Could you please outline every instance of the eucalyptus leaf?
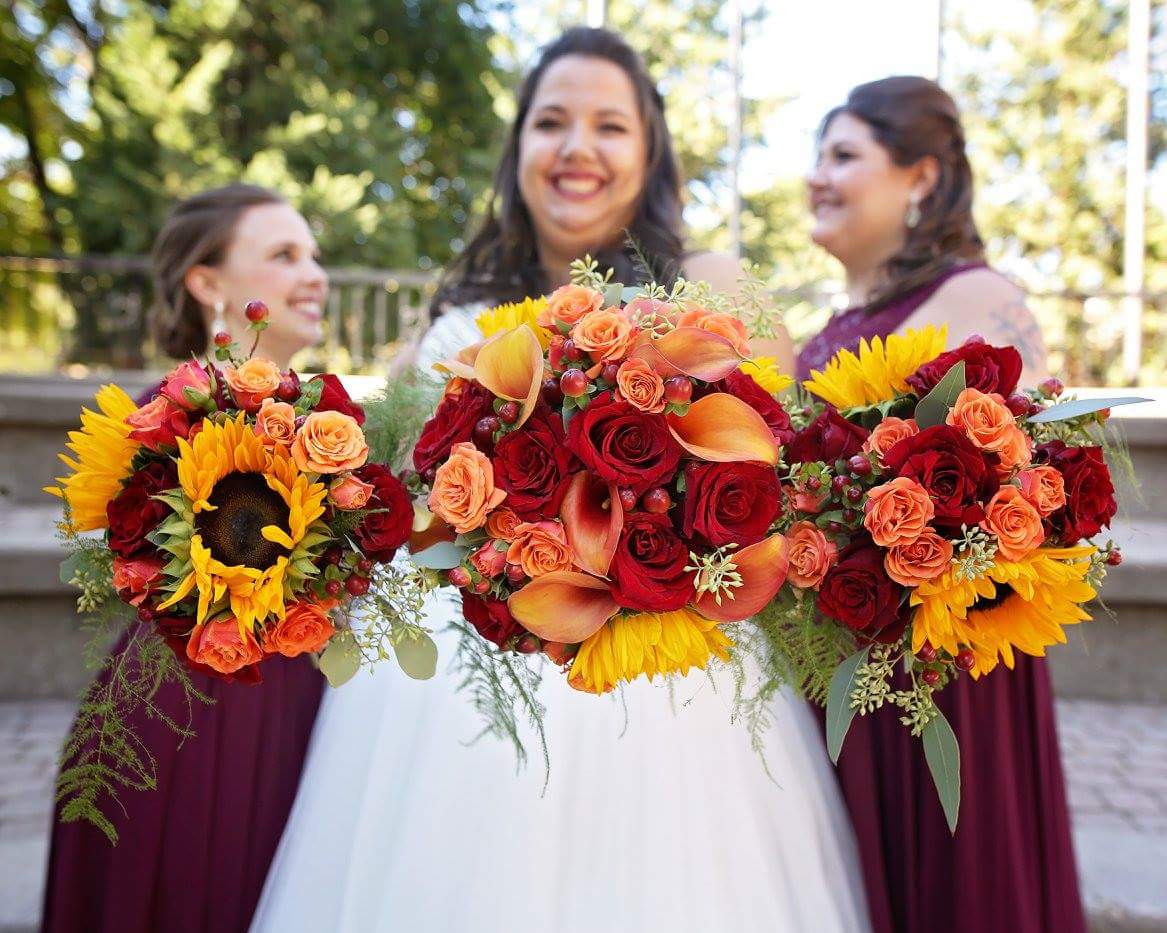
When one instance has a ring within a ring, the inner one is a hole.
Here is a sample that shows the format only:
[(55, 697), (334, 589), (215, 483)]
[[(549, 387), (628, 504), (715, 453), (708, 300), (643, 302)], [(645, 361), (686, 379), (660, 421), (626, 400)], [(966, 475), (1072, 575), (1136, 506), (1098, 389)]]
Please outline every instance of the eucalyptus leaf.
[(433, 677), (436, 670), (438, 651), (436, 644), (430, 636), (423, 632), (415, 638), (406, 636), (393, 646), (399, 664), (406, 675), (416, 680), (427, 680)]
[(933, 426), (942, 425), (960, 393), (966, 389), (965, 363), (962, 359), (954, 364), (940, 381), (916, 406), (915, 419), (920, 430)]
[(468, 552), (467, 549), (450, 542), (439, 542), (418, 553), (411, 555), (411, 560), (417, 567), (439, 570), (447, 570), (459, 566)]
[(639, 297), (645, 295), (645, 289), (641, 286), (624, 286), (621, 293), (621, 297), (624, 304), (627, 304)]
[(66, 585), (70, 585), (76, 574), (78, 565), (78, 556), (74, 554), (62, 561), (59, 566), (59, 579), (62, 584)]
[(354, 677), (360, 668), (360, 653), (354, 636), (350, 631), (344, 630), (334, 635), (321, 654), (319, 660), (319, 667), (332, 687), (339, 687)]
[(942, 713), (937, 710), (937, 715), (923, 728), (922, 737), (925, 754), (951, 833), (955, 833), (959, 814), (961, 793), (960, 762), (959, 746), (954, 732)]
[(833, 762), (837, 763), (844, 740), (857, 710), (851, 706), (851, 698), (858, 670), (867, 662), (870, 647), (865, 647), (842, 662), (835, 672), (829, 685), (826, 712), (826, 727), (828, 752)]
[(1065, 402), (1054, 405), (1027, 419), (1030, 423), (1047, 423), (1070, 419), (1100, 411), (1104, 409), (1152, 401), (1147, 397), (1119, 397), (1080, 399)]

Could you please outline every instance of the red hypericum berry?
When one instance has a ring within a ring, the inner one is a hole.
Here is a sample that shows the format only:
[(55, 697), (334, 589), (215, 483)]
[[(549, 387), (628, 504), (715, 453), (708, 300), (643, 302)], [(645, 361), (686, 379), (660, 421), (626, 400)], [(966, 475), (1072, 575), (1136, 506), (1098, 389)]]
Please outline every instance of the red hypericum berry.
[(1029, 415), (1035, 415), (1040, 413), (1045, 410), (1043, 406), (1034, 402), (1031, 402), (1028, 412)]
[(324, 558), (326, 562), (332, 565), (339, 565), (343, 557), (343, 552), (341, 548), (337, 547), (329, 547), (324, 553)]
[(805, 417), (810, 418), (813, 414), (813, 408), (810, 406), (804, 406), (801, 413)]
[(919, 650), (915, 653), (917, 658), (926, 663), (930, 663), (936, 660), (937, 656), (937, 651), (927, 639), (921, 646)]
[(851, 472), (859, 476), (864, 476), (870, 473), (872, 469), (871, 461), (866, 455), (856, 454), (849, 459), (848, 464)]
[(219, 331), (214, 336), (213, 341), (216, 346), (222, 348), (229, 346), (232, 342), (232, 338), (230, 334), (225, 331)]
[(975, 666), (975, 656), (969, 649), (963, 649), (955, 656), (955, 665), (962, 671), (969, 671)]
[(1049, 377), (1041, 382), (1037, 388), (1047, 396), (1054, 397), (1061, 395), (1064, 390), (1063, 382), (1055, 377)]
[(297, 432), (302, 429), (303, 426), (306, 421), (306, 415), (298, 415), (294, 420), (294, 428)]
[(812, 492), (816, 492), (821, 489), (822, 483), (818, 477), (812, 476), (805, 480), (805, 487)]
[(1100, 420), (1104, 421), (1108, 420), (1111, 416), (1111, 408), (1105, 408), (1100, 410), (1096, 413)]
[(574, 362), (583, 359), (584, 354), (575, 344), (573, 340), (569, 338), (564, 341), (563, 350), (563, 357)]
[(552, 337), (548, 347), (548, 362), (553, 371), (557, 371), (561, 366), (563, 362), (563, 349), (564, 337), (557, 335)]
[(281, 377), (280, 383), (276, 391), (276, 398), (280, 401), (287, 403), (293, 403), (301, 396), (301, 384), (298, 376), (294, 371), (290, 371)]
[(459, 566), (450, 569), (447, 576), (451, 584), (460, 588), (464, 588), (470, 584), (472, 579), (470, 573), (463, 567)]
[(324, 589), (327, 594), (332, 597), (339, 597), (344, 588), (343, 584), (338, 580), (333, 579), (326, 582), (324, 586)]
[(498, 416), (502, 423), (509, 425), (514, 424), (518, 419), (520, 412), (518, 404), (514, 401), (506, 401), (499, 409)]
[(642, 502), (645, 511), (655, 514), (664, 514), (671, 508), (672, 504), (671, 498), (667, 490), (661, 486), (650, 490), (644, 494)]
[(345, 588), (350, 595), (355, 596), (359, 596), (364, 595), (368, 591), (370, 584), (369, 578), (355, 574), (348, 577), (345, 583)]
[(681, 405), (688, 404), (692, 397), (693, 385), (689, 377), (682, 375), (670, 377), (664, 384), (664, 399), (671, 404)]
[(557, 408), (562, 404), (563, 398), (563, 394), (559, 387), (559, 380), (555, 378), (549, 378), (543, 381), (542, 388), (542, 397), (544, 402), (550, 407)]
[(849, 477), (837, 475), (832, 478), (831, 485), (832, 492), (836, 495), (841, 495), (846, 488), (850, 485)]
[(941, 675), (939, 671), (932, 669), (924, 670), (921, 676), (924, 683), (929, 686), (934, 686), (941, 680)]
[(491, 589), (491, 581), (487, 578), (483, 577), (473, 584), (472, 591), (477, 594), (482, 595), (486, 594)]
[(827, 529), (830, 533), (838, 535), (846, 531), (847, 529), (846, 525), (838, 521), (832, 520), (827, 522)]
[(629, 512), (635, 509), (638, 497), (632, 489), (627, 487), (621, 487), (618, 491), (620, 501), (623, 511)]
[(616, 385), (619, 368), (619, 364), (615, 363), (608, 363), (601, 369), (601, 379), (610, 385)]
[(540, 651), (542, 647), (542, 643), (538, 636), (528, 632), (519, 638), (515, 646), (516, 651), (523, 654), (532, 654)]
[(526, 574), (522, 567), (518, 564), (508, 563), (506, 566), (506, 576), (509, 582), (513, 584), (517, 584), (523, 582), (526, 578)]
[(853, 503), (857, 503), (862, 499), (863, 491), (859, 486), (851, 486), (846, 491), (845, 495), (847, 500)]
[(983, 344), (987, 343), (986, 338), (977, 332), (968, 336), (964, 342), (966, 344), (976, 345), (977, 344)]
[(375, 563), (367, 558), (362, 558), (357, 561), (356, 568), (359, 573), (367, 575), (371, 572)]
[(848, 508), (843, 510), (842, 515), (843, 521), (849, 524), (856, 522), (859, 517), (859, 513), (854, 509)]
[(496, 416), (485, 416), (476, 423), (473, 433), (473, 439), (476, 446), (480, 449), (490, 452), (493, 447), (493, 435), (500, 429), (502, 421)]
[(137, 616), (139, 620), (145, 623), (149, 623), (153, 621), (155, 617), (155, 613), (154, 610), (147, 606), (143, 605), (138, 607), (137, 612)]
[(268, 308), (264, 302), (260, 300), (252, 300), (245, 305), (244, 312), (247, 319), (253, 323), (259, 323), (266, 319), (269, 313)]
[(1106, 557), (1106, 564), (1113, 567), (1117, 567), (1122, 563), (1123, 559), (1121, 551), (1117, 549), (1112, 549)]
[(1022, 393), (1014, 393), (1005, 400), (1006, 408), (1016, 417), (1028, 414), (1031, 405), (1031, 401), (1029, 397)]
[(422, 472), (421, 476), (424, 483), (428, 486), (432, 486), (436, 477), (436, 467), (432, 466)]
[(586, 374), (578, 368), (572, 368), (564, 372), (560, 378), (559, 383), (560, 389), (565, 397), (576, 398), (587, 393), (588, 381)]

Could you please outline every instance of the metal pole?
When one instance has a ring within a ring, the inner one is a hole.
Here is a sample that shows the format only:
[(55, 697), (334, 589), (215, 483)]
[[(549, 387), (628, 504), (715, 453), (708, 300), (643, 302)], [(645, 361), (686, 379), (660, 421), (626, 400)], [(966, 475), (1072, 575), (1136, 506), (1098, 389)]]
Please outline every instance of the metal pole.
[(1141, 364), (1145, 245), (1145, 205), (1148, 144), (1148, 96), (1150, 0), (1128, 0), (1128, 69), (1126, 144), (1126, 171), (1123, 264), (1123, 335), (1122, 358), (1124, 379), (1130, 384), (1137, 382)]
[(605, 27), (607, 20), (607, 0), (586, 0), (587, 4), (586, 11), (586, 21), (588, 26), (595, 27)]
[(742, 151), (742, 99), (741, 76), (742, 26), (742, 13), (740, 0), (732, 0), (729, 4), (730, 30), (729, 64), (731, 75), (731, 88), (732, 106), (729, 130), (729, 170), (731, 193), (731, 205), (729, 221), (730, 235), (730, 251), (736, 260), (741, 258), (741, 212), (740, 167)]

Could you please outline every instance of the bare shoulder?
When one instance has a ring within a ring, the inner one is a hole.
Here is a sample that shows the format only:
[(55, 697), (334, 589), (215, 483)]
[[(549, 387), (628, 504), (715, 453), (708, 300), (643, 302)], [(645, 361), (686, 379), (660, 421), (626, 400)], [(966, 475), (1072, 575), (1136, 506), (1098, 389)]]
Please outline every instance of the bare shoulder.
[(726, 293), (736, 292), (739, 286), (742, 270), (740, 262), (727, 253), (709, 251), (693, 254), (686, 257), (683, 263), (683, 273), (685, 278), (692, 281), (708, 282), (715, 292)]
[(968, 271), (955, 276), (943, 284), (926, 304), (958, 314), (972, 312), (984, 307), (1009, 303), (1025, 305), (1025, 295), (1019, 287), (1004, 275), (987, 268), (981, 268)]

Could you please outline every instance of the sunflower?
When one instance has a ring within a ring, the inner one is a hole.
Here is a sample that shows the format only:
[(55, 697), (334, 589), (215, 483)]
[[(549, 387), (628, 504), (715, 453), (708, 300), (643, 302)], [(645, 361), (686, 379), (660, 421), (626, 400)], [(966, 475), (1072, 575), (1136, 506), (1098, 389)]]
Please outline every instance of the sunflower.
[(762, 356), (743, 362), (739, 368), (741, 372), (751, 377), (764, 390), (769, 394), (774, 395), (790, 386), (794, 382), (791, 377), (780, 372), (775, 358)]
[(1094, 588), (1086, 581), (1094, 546), (1084, 545), (1067, 548), (1039, 548), (1016, 562), (999, 561), (982, 575), (970, 580), (957, 579), (955, 569), (932, 581), (925, 582), (911, 592), (910, 603), (918, 608), (912, 623), (912, 650), (919, 650), (925, 640), (953, 655), (966, 646), (975, 654), (974, 678), (991, 672), (1001, 659), (1011, 669), (1014, 665), (1014, 649), (1033, 656), (1044, 656), (1047, 646), (1067, 641), (1062, 626), (1088, 621), (1091, 616), (1081, 607), (1096, 596)]
[(536, 299), (526, 298), (520, 303), (505, 303), (489, 309), (476, 316), (476, 323), (484, 337), (490, 337), (500, 332), (512, 329), (526, 323), (536, 335), (542, 349), (547, 351), (552, 334), (537, 323), (538, 316), (547, 305), (547, 298), (541, 297)]
[(885, 340), (875, 336), (870, 344), (861, 339), (858, 356), (847, 350), (841, 350), (830, 360), (822, 371), (812, 370), (811, 378), (803, 382), (803, 387), (841, 410), (886, 401), (907, 390), (906, 378), (911, 375), (924, 363), (933, 359), (944, 351), (947, 327), (936, 328), (930, 325), (920, 330), (908, 330), (902, 335), (889, 335)]
[(83, 407), (81, 415), (82, 429), (70, 432), (67, 447), (76, 455), (77, 460), (60, 453), (59, 458), (73, 471), (71, 476), (56, 478), (57, 485), (44, 487), (44, 491), (66, 501), (72, 528), (78, 532), (108, 527), (106, 506), (120, 492), (123, 482), (131, 474), (131, 463), (141, 444), (128, 437), (132, 429), (124, 420), (138, 408), (132, 399), (116, 385), (104, 385), (94, 397), (101, 414)]
[(198, 590), (197, 624), (228, 608), (244, 633), (271, 616), (283, 618), (285, 600), (306, 577), (315, 573), (310, 549), (331, 537), (325, 526), (312, 527), (323, 515), (327, 487), (299, 471), (289, 452), (281, 446), (266, 448), (242, 415), (219, 423), (208, 421), (192, 442), (179, 439), (178, 474), (181, 491), (164, 499), (178, 512), (161, 528), (161, 546), (176, 558), (165, 569), (176, 580), (174, 592), (158, 609), (167, 609)]
[(677, 611), (616, 616), (582, 643), (571, 667), (568, 682), (577, 689), (596, 694), (609, 692), (619, 683), (633, 680), (644, 673), (650, 680), (657, 674), (686, 673), (692, 668), (704, 669), (711, 656), (728, 661), (731, 641), (715, 623), (686, 608)]

